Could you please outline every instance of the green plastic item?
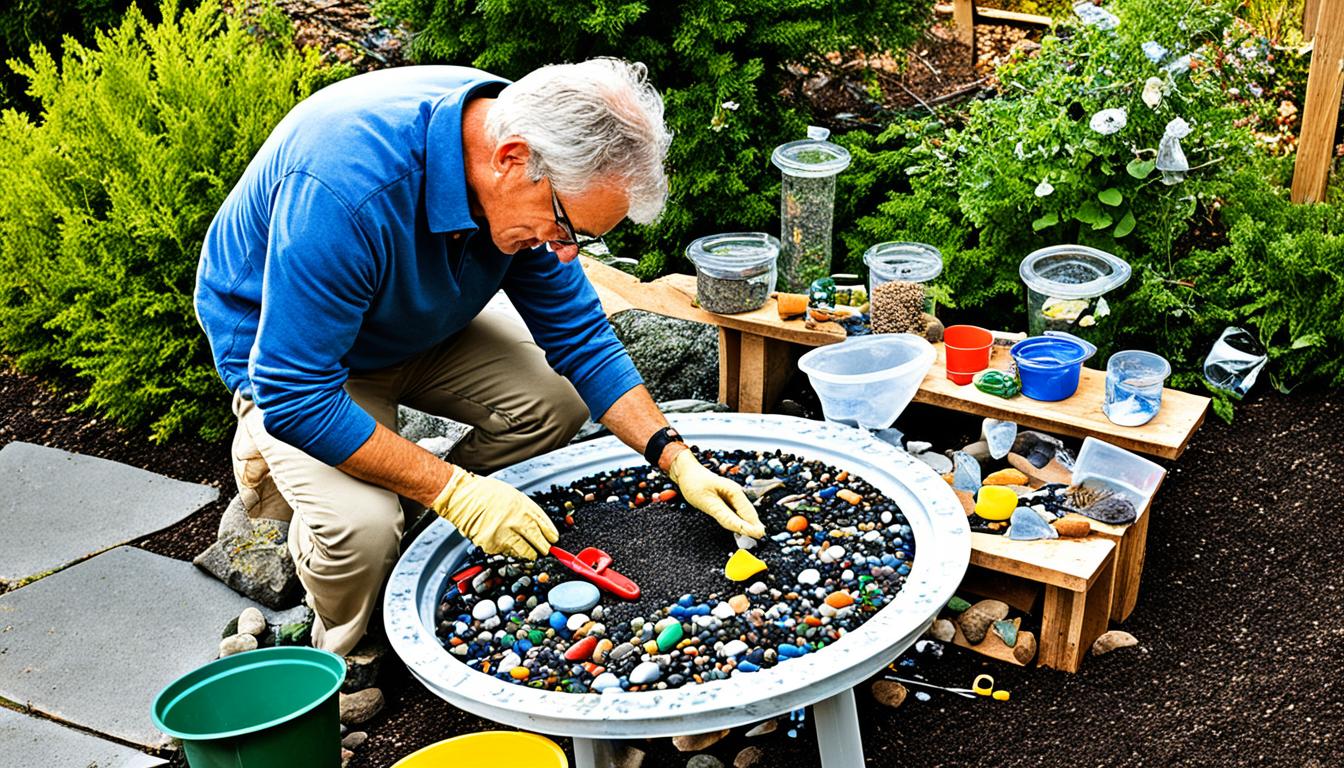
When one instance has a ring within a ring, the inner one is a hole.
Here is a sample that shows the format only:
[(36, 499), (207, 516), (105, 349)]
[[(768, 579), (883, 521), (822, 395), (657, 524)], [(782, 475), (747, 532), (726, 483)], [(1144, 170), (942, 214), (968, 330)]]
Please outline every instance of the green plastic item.
[(980, 391), (1006, 399), (1014, 397), (1021, 392), (1020, 382), (1017, 377), (1001, 370), (991, 369), (983, 372), (974, 379), (974, 386)]
[(338, 692), (347, 672), (343, 658), (323, 650), (304, 647), (275, 647), (235, 654), (204, 665), (169, 684), (154, 699), (151, 715), (154, 725), (169, 736), (180, 739), (190, 768), (289, 768), (301, 764), (307, 768), (339, 768), (341, 755)]

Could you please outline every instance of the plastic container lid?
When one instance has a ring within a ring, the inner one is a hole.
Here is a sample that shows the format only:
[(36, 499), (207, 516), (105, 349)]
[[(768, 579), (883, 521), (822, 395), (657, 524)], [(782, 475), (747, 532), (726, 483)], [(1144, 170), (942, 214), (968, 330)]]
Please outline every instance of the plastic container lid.
[(813, 178), (832, 176), (847, 168), (851, 161), (851, 156), (847, 149), (827, 140), (830, 134), (828, 129), (816, 126), (808, 126), (808, 139), (791, 142), (776, 146), (771, 157), (772, 162), (785, 173), (792, 176)]
[(1056, 369), (1080, 365), (1097, 351), (1095, 346), (1070, 334), (1059, 332), (1047, 332), (1046, 335), (1025, 339), (1014, 344), (1010, 351), (1019, 368)]
[(742, 278), (755, 276), (774, 269), (780, 249), (779, 240), (769, 234), (758, 232), (741, 232), (711, 235), (694, 240), (686, 249), (686, 256), (699, 270), (713, 277), (726, 278)]
[(894, 280), (902, 280), (915, 283), (929, 282), (937, 278), (943, 268), (942, 253), (932, 246), (919, 243), (894, 241), (875, 244), (864, 253), (863, 260), (870, 270), (876, 270), (883, 281)]
[(1131, 267), (1127, 262), (1106, 252), (1080, 245), (1057, 245), (1034, 251), (1021, 261), (1019, 272), (1022, 279), (1031, 290), (1047, 296), (1064, 299), (1080, 299), (1100, 296), (1124, 284), (1131, 276)]

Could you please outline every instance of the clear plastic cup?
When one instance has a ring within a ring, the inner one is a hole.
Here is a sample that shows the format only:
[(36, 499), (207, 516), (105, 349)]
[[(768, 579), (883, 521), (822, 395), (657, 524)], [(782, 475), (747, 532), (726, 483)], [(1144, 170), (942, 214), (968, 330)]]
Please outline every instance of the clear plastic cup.
[(1148, 422), (1157, 414), (1161, 406), (1164, 383), (1171, 371), (1169, 363), (1162, 357), (1150, 352), (1134, 350), (1125, 350), (1112, 355), (1108, 361), (1103, 411), (1112, 422), (1121, 426), (1139, 426)]
[(1089, 247), (1077, 245), (1057, 245), (1033, 251), (1020, 263), (1019, 274), (1027, 288), (1028, 331), (1030, 336), (1038, 336), (1050, 330), (1063, 331), (1079, 336), (1103, 348), (1108, 345), (1114, 332), (1113, 323), (1106, 318), (1112, 313), (1104, 295), (1123, 285), (1131, 275), (1131, 267), (1127, 262), (1111, 254)]
[[(871, 298), (879, 285), (896, 280), (924, 285), (931, 282), (939, 276), (943, 267), (943, 260), (940, 251), (932, 246), (920, 243), (894, 241), (875, 244), (864, 253), (863, 260), (869, 270), (868, 293)], [(933, 315), (936, 309), (934, 298), (925, 285), (924, 312)]]
[(843, 342), (819, 347), (808, 352), (799, 359), (798, 366), (806, 374), (821, 403), (826, 420), (874, 430), (884, 429), (891, 425), (913, 398), (934, 361), (935, 349), (925, 338), (909, 334), (882, 334), (849, 338)]
[(1142, 510), (1153, 497), (1165, 476), (1166, 470), (1159, 465), (1122, 448), (1092, 437), (1086, 437), (1073, 467), (1073, 481), (1075, 485), (1087, 485), (1111, 490), (1122, 495), (1134, 504), (1136, 509)]
[(831, 133), (825, 127), (809, 126), (807, 139), (779, 145), (773, 151), (771, 160), (783, 172), (781, 194), (781, 238), (782, 250), (779, 266), (780, 290), (797, 293), (805, 292), (814, 280), (831, 274), (832, 240), (835, 188), (835, 176), (850, 165), (850, 153), (843, 147), (826, 140)]

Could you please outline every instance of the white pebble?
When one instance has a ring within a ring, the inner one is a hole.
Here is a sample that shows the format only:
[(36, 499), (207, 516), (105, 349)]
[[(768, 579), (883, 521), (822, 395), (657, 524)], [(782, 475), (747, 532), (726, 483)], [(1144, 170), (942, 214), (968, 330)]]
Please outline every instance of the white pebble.
[(629, 680), (631, 684), (640, 685), (651, 683), (656, 681), (662, 676), (662, 671), (660, 667), (657, 663), (650, 661), (645, 661), (636, 666), (629, 675)]
[(581, 613), (577, 613), (567, 618), (566, 627), (571, 631), (576, 631), (588, 622), (590, 618), (585, 614)]
[(809, 568), (802, 571), (798, 574), (797, 579), (798, 583), (804, 585), (812, 585), (818, 583), (820, 579), (820, 572), (816, 569)]
[(475, 604), (472, 610), (472, 614), (473, 618), (483, 621), (496, 615), (497, 611), (497, 607), (494, 602), (486, 600), (481, 600)]
[(734, 534), (735, 542), (740, 549), (749, 550), (754, 548), (759, 544), (758, 540), (751, 537), (739, 534)]
[(497, 599), (497, 606), (500, 613), (506, 613), (512, 610), (515, 605), (515, 599), (508, 595), (503, 595)]
[(733, 617), (736, 613), (730, 605), (726, 602), (719, 602), (712, 610), (712, 615), (722, 620), (726, 620)]
[(487, 619), (482, 622), (482, 628), (485, 630), (493, 630), (497, 628), (501, 625), (501, 620), (497, 614)]
[(257, 649), (257, 638), (250, 634), (236, 634), (221, 640), (219, 647), (219, 655), (221, 658), (235, 654)]
[(884, 510), (880, 516), (880, 521), (884, 524), (890, 524), (893, 519), (893, 514), (889, 511)]
[(718, 655), (722, 658), (731, 658), (745, 653), (748, 649), (747, 644), (740, 639), (735, 639), (724, 644), (718, 651)]
[(668, 616), (655, 623), (654, 628), (654, 632), (660, 632), (672, 625), (680, 622), (680, 620), (674, 617)]
[(750, 585), (747, 591), (752, 594), (757, 595), (764, 593), (769, 587), (762, 581), (757, 581)]
[(498, 664), (496, 668), (503, 670), (509, 670), (522, 664), (521, 657), (513, 651), (509, 651)]
[(882, 532), (877, 530), (871, 530), (864, 534), (861, 538), (865, 541), (871, 542), (876, 541), (882, 538)]
[(615, 688), (619, 689), (619, 679), (614, 673), (608, 672), (603, 672), (594, 679), (590, 686), (591, 689), (600, 693), (610, 688)]
[(850, 569), (846, 569), (841, 575), (842, 580), (847, 581), (853, 581), (855, 577), (854, 571)]
[(546, 601), (535, 606), (529, 614), (527, 618), (528, 623), (538, 624), (547, 622), (554, 611), (551, 606)]
[(264, 634), (267, 628), (266, 622), (260, 610), (255, 607), (248, 607), (242, 611), (238, 619), (237, 628), (237, 633), (258, 637)]

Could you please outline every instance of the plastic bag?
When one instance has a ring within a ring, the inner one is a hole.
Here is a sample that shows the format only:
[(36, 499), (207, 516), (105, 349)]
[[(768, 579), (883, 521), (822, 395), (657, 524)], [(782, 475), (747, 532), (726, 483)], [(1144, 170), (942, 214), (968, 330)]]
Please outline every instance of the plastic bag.
[(1188, 135), (1192, 129), (1184, 119), (1177, 117), (1168, 122), (1159, 143), (1156, 167), (1162, 174), (1163, 184), (1172, 185), (1183, 180), (1190, 167), (1179, 141)]
[(1267, 355), (1263, 347), (1250, 332), (1242, 328), (1228, 326), (1214, 344), (1205, 360), (1203, 368), (1205, 379), (1215, 388), (1243, 397), (1250, 391), (1267, 360)]

